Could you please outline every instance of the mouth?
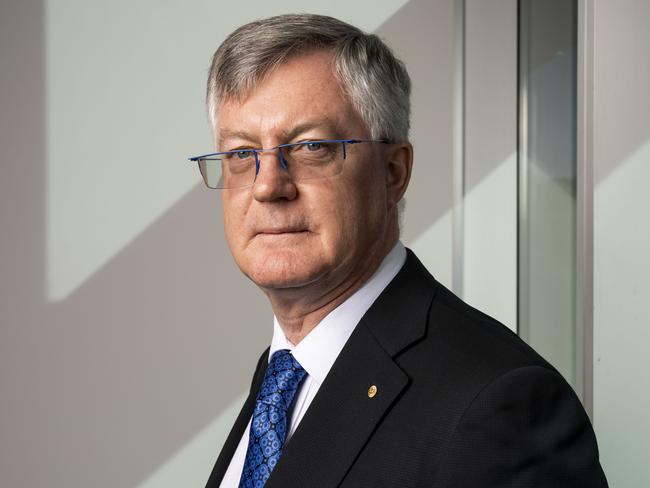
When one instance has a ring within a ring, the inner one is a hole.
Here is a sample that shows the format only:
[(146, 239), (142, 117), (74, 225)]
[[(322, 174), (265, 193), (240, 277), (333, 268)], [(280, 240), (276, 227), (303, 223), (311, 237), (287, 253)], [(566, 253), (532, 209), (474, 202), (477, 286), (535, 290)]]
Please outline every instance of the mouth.
[(308, 231), (304, 229), (288, 228), (276, 228), (272, 229), (267, 229), (261, 230), (256, 232), (256, 236), (263, 235), (261, 236), (267, 235), (271, 236), (290, 235), (295, 234), (295, 235), (307, 233)]

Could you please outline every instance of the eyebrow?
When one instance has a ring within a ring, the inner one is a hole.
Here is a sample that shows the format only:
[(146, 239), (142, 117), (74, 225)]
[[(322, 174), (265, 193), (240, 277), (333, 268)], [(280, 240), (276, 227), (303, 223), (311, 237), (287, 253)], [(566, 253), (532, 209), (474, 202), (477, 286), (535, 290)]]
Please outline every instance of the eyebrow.
[(324, 118), (326, 119), (318, 119), (298, 124), (289, 130), (282, 132), (283, 139), (288, 141), (293, 139), (299, 135), (312, 129), (321, 128), (328, 130), (328, 136), (338, 137), (342, 136), (340, 126), (330, 119)]
[(219, 134), (218, 143), (218, 147), (221, 148), (223, 147), (224, 141), (231, 139), (240, 139), (254, 143), (258, 143), (257, 139), (253, 136), (244, 130), (232, 130), (225, 128), (227, 129), (220, 130)]
[[(332, 137), (337, 138), (342, 136), (341, 127), (330, 119), (325, 118), (307, 121), (299, 124), (289, 129), (281, 131), (280, 136), (283, 142), (292, 140), (299, 135), (312, 129), (321, 128), (328, 130), (327, 137)], [(219, 148), (223, 147), (224, 142), (230, 139), (241, 139), (256, 144), (260, 143), (259, 139), (255, 136), (244, 130), (233, 130), (225, 128), (220, 131), (218, 142)]]

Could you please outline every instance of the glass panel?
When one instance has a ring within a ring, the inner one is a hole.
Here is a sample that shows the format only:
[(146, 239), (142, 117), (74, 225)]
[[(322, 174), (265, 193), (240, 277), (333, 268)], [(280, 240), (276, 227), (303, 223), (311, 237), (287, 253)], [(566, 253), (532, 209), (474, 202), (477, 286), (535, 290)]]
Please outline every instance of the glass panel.
[(548, 360), (575, 386), (576, 352), (575, 288), (576, 272), (575, 250), (576, 232), (576, 50), (577, 2), (565, 0), (520, 0), (520, 102), (519, 113), (520, 133), (519, 166), (519, 290), (518, 329), (521, 336)]

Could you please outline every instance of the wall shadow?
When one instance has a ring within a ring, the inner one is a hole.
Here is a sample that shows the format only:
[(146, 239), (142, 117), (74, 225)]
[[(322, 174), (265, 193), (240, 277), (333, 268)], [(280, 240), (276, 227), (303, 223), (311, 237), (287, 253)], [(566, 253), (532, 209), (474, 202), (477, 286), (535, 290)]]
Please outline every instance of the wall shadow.
[(33, 474), (33, 470), (39, 470), (41, 462), (33, 449), (41, 440), (34, 424), (49, 400), (43, 393), (45, 385), (32, 379), (34, 374), (46, 367), (31, 347), (37, 339), (36, 324), (44, 294), (44, 255), (45, 227), (44, 223), (45, 171), (45, 108), (44, 7), (40, 0), (14, 1), (0, 3), (0, 155), (2, 175), (0, 179), (0, 451), (1, 485), (9, 487), (47, 485), (47, 479)]
[(411, 242), (426, 230), (451, 208), (453, 201), (452, 186), (453, 166), (453, 80), (454, 54), (453, 48), (454, 36), (454, 1), (411, 0), (379, 27), (375, 33), (387, 42), (407, 67), (412, 80), (412, 105), (411, 136), (415, 150), (415, 160), (411, 182), (407, 193), (403, 235), (405, 242)]
[[(0, 368), (2, 403), (0, 438), (0, 469), (3, 486), (61, 486), (131, 487), (139, 483), (247, 389), (256, 359), (270, 339), (272, 315), (265, 299), (234, 265), (223, 240), (218, 194), (197, 186), (63, 302), (48, 305), (45, 299), (46, 187), (46, 108), (45, 9), (42, 1), (2, 2), (0, 38), (2, 46), (0, 144), (2, 151), (0, 259)], [(215, 446), (215, 458), (221, 446)]]

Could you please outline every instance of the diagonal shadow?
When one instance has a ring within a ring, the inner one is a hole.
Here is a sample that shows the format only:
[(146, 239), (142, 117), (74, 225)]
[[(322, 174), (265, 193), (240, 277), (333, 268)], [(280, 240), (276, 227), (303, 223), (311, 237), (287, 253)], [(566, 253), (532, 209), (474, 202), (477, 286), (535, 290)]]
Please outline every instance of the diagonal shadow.
[(453, 48), (454, 32), (454, 1), (411, 0), (379, 27), (375, 33), (387, 41), (396, 54), (407, 65), (412, 81), (412, 106), (411, 135), (416, 155), (412, 177), (406, 200), (405, 226), (402, 230), (404, 240), (411, 243), (451, 208), (453, 201), (452, 189), (453, 163), (452, 143), (453, 137), (453, 96), (454, 52)]

